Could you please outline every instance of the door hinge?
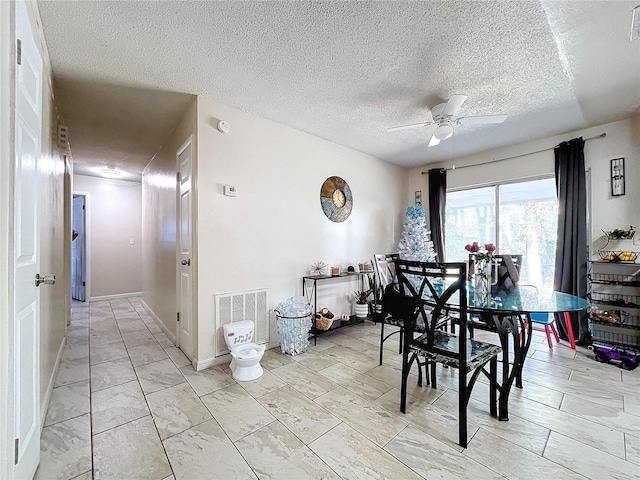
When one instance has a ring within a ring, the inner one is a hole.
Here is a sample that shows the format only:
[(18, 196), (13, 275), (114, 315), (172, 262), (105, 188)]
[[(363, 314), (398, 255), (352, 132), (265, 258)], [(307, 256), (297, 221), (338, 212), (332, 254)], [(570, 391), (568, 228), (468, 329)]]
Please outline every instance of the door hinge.
[(82, 283), (83, 288), (84, 287), (86, 286), (86, 282), (84, 280)]
[(20, 65), (21, 65), (22, 52), (22, 41), (19, 39), (17, 39), (17, 46), (16, 50), (17, 58), (17, 64)]
[(177, 312), (177, 322), (180, 322), (180, 312)]
[(14, 464), (16, 465), (18, 464), (19, 456), (19, 440), (17, 437), (15, 440), (15, 451)]
[(82, 210), (85, 210), (85, 205), (82, 205)]
[(179, 184), (180, 181), (180, 172), (177, 172), (176, 175), (176, 179)]

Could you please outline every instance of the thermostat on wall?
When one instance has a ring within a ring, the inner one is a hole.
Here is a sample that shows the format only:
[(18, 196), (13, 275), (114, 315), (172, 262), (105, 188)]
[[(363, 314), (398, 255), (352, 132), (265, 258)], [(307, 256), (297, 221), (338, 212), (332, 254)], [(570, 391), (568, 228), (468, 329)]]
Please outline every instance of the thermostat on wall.
[(237, 191), (235, 186), (229, 185), (225, 185), (224, 188), (224, 195), (233, 197), (237, 196)]

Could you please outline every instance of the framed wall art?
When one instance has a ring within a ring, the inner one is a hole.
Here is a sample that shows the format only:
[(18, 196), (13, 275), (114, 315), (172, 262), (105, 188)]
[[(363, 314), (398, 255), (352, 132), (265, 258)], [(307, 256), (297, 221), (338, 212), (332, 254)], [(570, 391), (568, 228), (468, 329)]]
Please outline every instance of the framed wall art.
[(624, 158), (619, 158), (610, 160), (611, 170), (611, 196), (620, 196), (625, 195), (625, 185)]

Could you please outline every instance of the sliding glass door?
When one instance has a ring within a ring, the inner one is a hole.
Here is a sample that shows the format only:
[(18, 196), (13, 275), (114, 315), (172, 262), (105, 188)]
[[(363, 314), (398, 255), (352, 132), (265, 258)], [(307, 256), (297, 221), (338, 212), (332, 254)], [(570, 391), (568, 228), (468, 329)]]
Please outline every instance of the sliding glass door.
[(463, 248), (467, 244), (476, 241), (481, 243), (494, 243), (498, 249), (498, 253), (511, 254), (524, 254), (521, 276), (521, 283), (529, 283), (548, 288), (552, 288), (557, 218), (557, 202), (554, 178), (512, 183), (448, 192), (445, 219), (445, 244), (447, 261), (462, 261), (468, 259), (468, 252)]

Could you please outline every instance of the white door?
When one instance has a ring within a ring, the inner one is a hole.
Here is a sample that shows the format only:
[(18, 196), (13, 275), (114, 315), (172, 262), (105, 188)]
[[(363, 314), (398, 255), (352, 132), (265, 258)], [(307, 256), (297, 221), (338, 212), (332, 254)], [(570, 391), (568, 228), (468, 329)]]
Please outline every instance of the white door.
[(85, 256), (85, 196), (81, 195), (73, 195), (72, 226), (73, 230), (78, 233), (77, 237), (72, 241), (72, 264), (71, 268), (72, 290), (72, 298), (81, 301), (85, 301), (85, 280), (84, 276)]
[(192, 186), (192, 136), (180, 148), (177, 153), (179, 195), (178, 208), (178, 273), (178, 293), (179, 321), (177, 329), (179, 346), (186, 356), (193, 360), (193, 334), (192, 287), (194, 263), (192, 261), (192, 219), (193, 209)]
[(38, 208), (38, 164), (41, 150), (42, 98), (42, 60), (34, 41), (26, 8), (23, 2), (16, 2), (16, 36), (21, 50), (19, 63), (16, 67), (15, 105), (15, 188), (14, 263), (15, 286), (14, 297), (14, 402), (15, 464), (14, 477), (20, 479), (31, 479), (38, 465), (40, 453), (39, 439), (40, 433), (39, 324), (40, 310), (39, 291), (35, 283), (35, 276), (39, 273)]

